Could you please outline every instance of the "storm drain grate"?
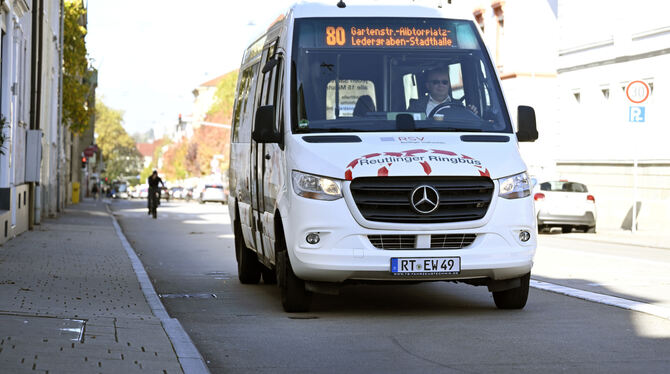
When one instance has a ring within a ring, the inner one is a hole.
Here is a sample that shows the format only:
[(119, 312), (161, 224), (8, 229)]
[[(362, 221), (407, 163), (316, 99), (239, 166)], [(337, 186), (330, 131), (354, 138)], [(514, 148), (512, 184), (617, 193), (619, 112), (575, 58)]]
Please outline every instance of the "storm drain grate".
[(213, 293), (195, 293), (191, 294), (160, 294), (159, 296), (160, 298), (169, 299), (187, 298), (202, 299), (217, 298), (217, 295)]

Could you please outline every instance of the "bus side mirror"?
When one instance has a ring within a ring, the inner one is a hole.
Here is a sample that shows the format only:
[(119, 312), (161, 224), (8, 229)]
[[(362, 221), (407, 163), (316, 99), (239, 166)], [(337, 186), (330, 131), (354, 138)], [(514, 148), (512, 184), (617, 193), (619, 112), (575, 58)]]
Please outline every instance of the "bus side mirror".
[(268, 60), (262, 69), (262, 73), (264, 74), (268, 72), (274, 68), (279, 63), (279, 59), (274, 58), (269, 60)]
[(275, 131), (274, 120), (275, 116), (273, 104), (257, 108), (255, 116), (255, 126), (251, 136), (253, 140), (259, 143), (279, 143), (281, 139), (281, 134)]
[(518, 131), (516, 135), (519, 142), (533, 142), (538, 139), (538, 133), (536, 125), (536, 121), (535, 112), (533, 108), (529, 106), (518, 106), (517, 121), (518, 127)]

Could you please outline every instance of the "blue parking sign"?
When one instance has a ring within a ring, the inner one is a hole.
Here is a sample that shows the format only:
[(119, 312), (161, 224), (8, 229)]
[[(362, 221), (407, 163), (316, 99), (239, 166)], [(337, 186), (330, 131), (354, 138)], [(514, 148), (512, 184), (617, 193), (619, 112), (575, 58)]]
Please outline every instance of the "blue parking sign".
[(643, 106), (630, 106), (629, 109), (629, 122), (645, 122), (645, 107)]

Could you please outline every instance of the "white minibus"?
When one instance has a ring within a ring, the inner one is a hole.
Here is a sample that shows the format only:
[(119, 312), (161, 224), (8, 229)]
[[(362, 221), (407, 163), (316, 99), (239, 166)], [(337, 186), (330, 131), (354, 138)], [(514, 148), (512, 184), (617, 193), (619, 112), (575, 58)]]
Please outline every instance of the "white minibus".
[(498, 308), (517, 309), (525, 307), (536, 244), (537, 229), (527, 168), (519, 153), (518, 142), (538, 139), (533, 108), (518, 106), (516, 121), (510, 117), (495, 66), (470, 15), (455, 12), (449, 5), (442, 9), (417, 6), (333, 5), (303, 3), (293, 6), (244, 51), (237, 85), (231, 133), (229, 212), (233, 226), (240, 282), (248, 284), (263, 282), (279, 284), (283, 309), (289, 313), (309, 310), (312, 292), (335, 294), (341, 286), (364, 283), (392, 284), (438, 281), (457, 282), (488, 287)]

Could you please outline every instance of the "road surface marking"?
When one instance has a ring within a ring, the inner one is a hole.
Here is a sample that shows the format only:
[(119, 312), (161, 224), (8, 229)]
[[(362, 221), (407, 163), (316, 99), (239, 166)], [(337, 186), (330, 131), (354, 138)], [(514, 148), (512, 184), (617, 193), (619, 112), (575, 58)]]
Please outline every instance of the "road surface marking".
[(670, 309), (657, 306), (650, 304), (592, 292), (566, 287), (551, 283), (531, 279), (530, 286), (534, 288), (578, 298), (585, 300), (630, 310), (644, 313), (670, 320)]

